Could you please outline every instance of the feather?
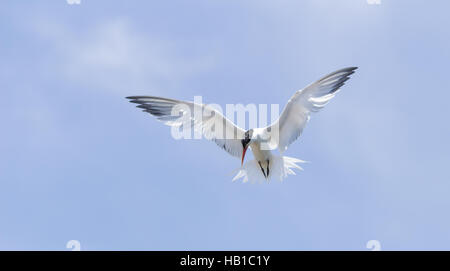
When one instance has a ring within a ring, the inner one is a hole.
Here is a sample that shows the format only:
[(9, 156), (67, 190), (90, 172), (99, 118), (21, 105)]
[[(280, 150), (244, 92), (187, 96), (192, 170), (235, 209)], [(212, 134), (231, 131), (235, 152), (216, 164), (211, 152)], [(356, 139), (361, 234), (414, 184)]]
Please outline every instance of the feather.
[(260, 168), (259, 164), (255, 159), (247, 161), (242, 167), (235, 170), (234, 172), (236, 174), (232, 181), (242, 179), (243, 183), (250, 181), (251, 183), (260, 182), (260, 183), (266, 180), (269, 181), (272, 177), (280, 180), (281, 181), (289, 175), (295, 175), (294, 169), (302, 170), (304, 169), (297, 164), (302, 163), (306, 163), (306, 161), (291, 157), (275, 155), (272, 155), (270, 162), (270, 171), (268, 178), (266, 179)]

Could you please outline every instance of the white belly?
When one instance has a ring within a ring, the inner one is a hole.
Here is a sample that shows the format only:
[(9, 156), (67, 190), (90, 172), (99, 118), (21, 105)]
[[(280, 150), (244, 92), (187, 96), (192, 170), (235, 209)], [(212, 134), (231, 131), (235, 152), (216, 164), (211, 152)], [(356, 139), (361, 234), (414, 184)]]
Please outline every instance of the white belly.
[(250, 146), (252, 150), (252, 152), (255, 158), (258, 162), (260, 162), (262, 167), (265, 168), (267, 167), (267, 161), (269, 161), (269, 164), (272, 159), (272, 155), (270, 150), (261, 150), (260, 147), (260, 143), (258, 142), (252, 142)]
[(256, 161), (257, 161), (263, 174), (266, 179), (269, 178), (271, 172), (270, 171), (271, 168), (273, 163), (272, 162), (272, 155), (270, 150), (261, 150), (260, 147), (260, 143), (258, 142), (252, 142), (250, 146), (251, 148)]

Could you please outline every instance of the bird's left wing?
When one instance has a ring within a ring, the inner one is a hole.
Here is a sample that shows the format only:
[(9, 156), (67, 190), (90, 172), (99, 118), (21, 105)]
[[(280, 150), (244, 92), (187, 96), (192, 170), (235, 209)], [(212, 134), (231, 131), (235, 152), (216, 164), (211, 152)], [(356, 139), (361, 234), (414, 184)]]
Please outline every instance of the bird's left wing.
[[(300, 136), (309, 119), (310, 113), (319, 111), (322, 108), (333, 98), (341, 86), (348, 80), (350, 75), (353, 74), (357, 67), (351, 67), (347, 68), (341, 69), (327, 75), (294, 94), (288, 102), (278, 120), (268, 127), (266, 131), (270, 131), (277, 136), (269, 137), (270, 144), (273, 148), (277, 147), (282, 152), (286, 150), (288, 146)], [(273, 131), (277, 131), (279, 133), (273, 133)]]
[(151, 114), (168, 126), (172, 126), (191, 129), (202, 133), (206, 138), (211, 140), (226, 151), (233, 156), (242, 157), (243, 147), (241, 141), (245, 135), (245, 131), (229, 120), (219, 112), (210, 106), (191, 102), (151, 96), (129, 96), (130, 102), (139, 104), (137, 107), (143, 109), (143, 111)]

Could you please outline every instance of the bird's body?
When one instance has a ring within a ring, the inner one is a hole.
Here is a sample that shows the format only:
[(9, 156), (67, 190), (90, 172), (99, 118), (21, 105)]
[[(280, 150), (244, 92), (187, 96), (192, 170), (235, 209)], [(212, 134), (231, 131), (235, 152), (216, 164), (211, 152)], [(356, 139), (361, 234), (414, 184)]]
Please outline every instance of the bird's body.
[[(312, 112), (318, 111), (333, 98), (339, 89), (354, 71), (357, 67), (350, 67), (333, 72), (294, 94), (288, 102), (278, 120), (266, 127), (250, 129), (246, 131), (238, 127), (219, 112), (207, 105), (152, 96), (137, 96), (127, 97), (145, 111), (153, 115), (166, 124), (173, 127), (189, 126), (198, 131), (221, 147), (233, 156), (241, 157), (241, 166), (233, 180), (241, 178), (245, 181), (263, 178), (267, 180), (276, 175), (281, 180), (289, 174), (295, 174), (292, 168), (303, 169), (297, 164), (305, 162), (295, 158), (273, 154), (271, 150), (278, 149), (282, 154), (288, 146), (300, 136)], [(247, 161), (244, 165), (244, 157), (249, 146), (254, 156), (254, 160)], [(217, 129), (218, 124), (224, 127)], [(199, 111), (200, 115), (193, 113)]]
[(255, 159), (258, 163), (264, 176), (269, 179), (270, 171), (270, 163), (272, 160), (272, 155), (271, 151), (267, 150), (262, 150), (261, 147), (261, 143), (259, 142), (252, 142), (250, 145), (253, 154)]
[(265, 141), (264, 139), (268, 136), (264, 128), (253, 128), (252, 139), (249, 145), (252, 151), (254, 157), (260, 167), (261, 171), (265, 178), (270, 178), (270, 170), (273, 158), (272, 151), (267, 149), (262, 146)]

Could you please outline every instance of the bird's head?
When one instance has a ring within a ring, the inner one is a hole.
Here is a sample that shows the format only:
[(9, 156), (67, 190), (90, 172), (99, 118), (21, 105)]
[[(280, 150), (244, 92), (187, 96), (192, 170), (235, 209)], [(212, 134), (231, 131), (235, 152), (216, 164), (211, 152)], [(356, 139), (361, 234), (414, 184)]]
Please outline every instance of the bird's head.
[(243, 163), (245, 156), (246, 151), (251, 142), (252, 142), (253, 138), (253, 129), (252, 129), (245, 131), (245, 137), (241, 141), (243, 148), (241, 164), (242, 167)]

